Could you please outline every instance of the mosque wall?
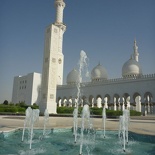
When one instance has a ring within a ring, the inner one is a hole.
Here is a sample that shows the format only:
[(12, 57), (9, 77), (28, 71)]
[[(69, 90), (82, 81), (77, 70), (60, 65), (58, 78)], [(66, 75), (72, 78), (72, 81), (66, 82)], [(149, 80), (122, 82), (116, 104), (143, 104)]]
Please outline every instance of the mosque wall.
[[(114, 79), (95, 82), (82, 83), (81, 88), (81, 97), (88, 100), (89, 104), (93, 104), (89, 102), (94, 102), (94, 104), (98, 102), (98, 98), (100, 98), (102, 103), (105, 102), (105, 98), (107, 98), (107, 103), (110, 104), (114, 104), (114, 99), (118, 103), (121, 97), (126, 102), (126, 104), (128, 99), (131, 104), (136, 104), (139, 102), (145, 104), (147, 102), (147, 99), (149, 95), (149, 102), (155, 104), (155, 78), (154, 74), (152, 75), (144, 75), (144, 76), (140, 78), (130, 79), (121, 79), (123, 78), (118, 79)], [(66, 103), (71, 102), (68, 100), (73, 100), (76, 98), (77, 94), (77, 89), (75, 85), (65, 85), (61, 86), (57, 86), (57, 103), (64, 103), (64, 99)], [(140, 99), (137, 103), (136, 99), (139, 95)], [(115, 97), (116, 99), (113, 98)]]
[[(113, 81), (109, 80), (93, 83), (91, 82), (87, 83), (83, 83), (81, 87), (85, 92), (87, 95), (87, 92), (94, 94), (96, 93), (96, 89), (97, 91), (98, 92), (102, 92), (102, 94), (113, 94), (113, 92), (118, 93), (123, 95), (126, 91), (127, 92), (131, 94), (133, 92), (138, 92), (144, 94), (142, 93), (150, 91), (153, 95), (155, 92), (155, 87), (153, 85), (155, 81), (155, 77), (151, 77), (153, 78), (148, 78), (134, 79), (130, 80), (128, 78), (127, 80), (123, 79), (120, 81)], [(57, 89), (58, 96), (63, 92), (62, 94), (66, 94), (68, 97), (68, 91), (69, 89), (72, 93), (69, 94), (71, 95), (76, 90), (76, 86), (74, 85), (61, 85), (63, 86), (58, 86)], [(72, 90), (75, 89), (74, 91)]]

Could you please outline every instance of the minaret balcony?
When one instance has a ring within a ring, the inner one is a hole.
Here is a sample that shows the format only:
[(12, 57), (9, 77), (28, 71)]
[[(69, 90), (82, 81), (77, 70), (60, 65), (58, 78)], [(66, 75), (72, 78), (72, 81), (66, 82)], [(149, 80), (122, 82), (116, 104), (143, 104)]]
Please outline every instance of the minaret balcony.
[(53, 24), (57, 26), (61, 29), (62, 29), (63, 32), (67, 31), (66, 30), (66, 25), (62, 23), (58, 23), (56, 22)]

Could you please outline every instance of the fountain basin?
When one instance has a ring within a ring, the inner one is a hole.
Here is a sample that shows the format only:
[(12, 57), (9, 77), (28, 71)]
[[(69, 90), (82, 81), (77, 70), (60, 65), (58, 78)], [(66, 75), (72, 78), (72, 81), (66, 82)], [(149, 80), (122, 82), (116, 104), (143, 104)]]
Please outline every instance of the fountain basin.
[[(42, 135), (43, 131), (44, 130), (34, 130), (34, 132), (32, 144), (32, 148), (30, 151), (29, 146), (28, 132), (26, 130), (25, 133), (25, 138), (23, 142), (21, 142), (22, 130), (17, 130), (10, 132), (8, 132), (0, 133), (0, 155), (9, 155), (7, 154), (16, 155), (79, 155), (80, 142), (79, 137), (80, 139), (80, 135), (78, 135), (78, 139), (76, 145), (74, 142), (74, 137), (72, 131), (72, 129), (55, 129), (47, 131), (49, 134), (43, 137)], [(83, 155), (88, 155), (88, 151), (90, 155), (104, 155), (102, 154), (111, 155), (119, 155), (123, 154), (130, 155), (128, 154), (135, 155), (154, 155), (155, 153), (155, 136), (144, 135), (138, 134), (131, 132), (129, 132), (129, 142), (127, 146), (126, 144), (126, 152), (123, 152), (121, 141), (118, 137), (118, 131), (106, 131), (106, 138), (103, 137), (103, 131), (99, 130), (97, 131), (96, 132), (96, 140), (94, 141), (89, 141), (86, 139), (84, 139), (83, 148)], [(51, 131), (50, 133), (48, 132)]]

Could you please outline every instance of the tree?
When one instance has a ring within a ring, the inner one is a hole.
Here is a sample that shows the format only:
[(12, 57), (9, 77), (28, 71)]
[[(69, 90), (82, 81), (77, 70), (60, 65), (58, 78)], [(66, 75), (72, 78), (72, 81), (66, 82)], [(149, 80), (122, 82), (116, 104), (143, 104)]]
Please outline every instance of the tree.
[(6, 99), (3, 103), (4, 105), (8, 105), (9, 103)]

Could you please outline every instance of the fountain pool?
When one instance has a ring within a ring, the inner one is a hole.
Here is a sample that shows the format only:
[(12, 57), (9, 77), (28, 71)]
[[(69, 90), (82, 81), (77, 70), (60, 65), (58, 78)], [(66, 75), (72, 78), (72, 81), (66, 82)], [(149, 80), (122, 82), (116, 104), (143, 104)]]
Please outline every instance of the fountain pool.
[[(29, 146), (29, 140), (30, 139), (26, 138), (28, 133), (25, 130), (25, 138), (23, 142), (21, 140), (22, 130), (17, 130), (10, 132), (0, 133), (0, 155), (79, 155), (79, 154), (80, 141), (78, 137), (77, 143), (74, 143), (74, 138), (73, 134), (72, 129), (53, 129), (49, 134), (44, 137), (40, 138), (43, 132), (43, 130), (34, 130), (33, 134), (34, 133), (32, 145), (32, 149), (30, 151)], [(106, 138), (104, 138), (103, 134), (103, 130), (98, 130), (95, 135), (96, 135), (95, 141), (91, 141), (87, 142), (84, 139), (83, 146), (83, 151), (82, 155), (104, 155), (102, 154), (109, 155), (144, 155), (154, 155), (155, 153), (155, 136), (142, 135), (133, 133), (134, 132), (129, 132), (129, 142), (127, 146), (126, 144), (126, 152), (123, 152), (122, 147), (121, 140), (119, 140), (118, 135), (118, 131), (106, 131)]]

